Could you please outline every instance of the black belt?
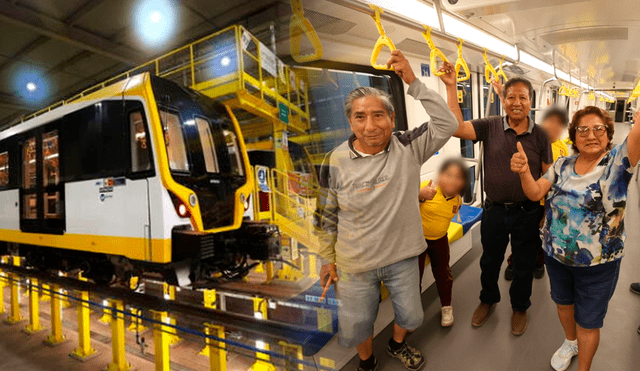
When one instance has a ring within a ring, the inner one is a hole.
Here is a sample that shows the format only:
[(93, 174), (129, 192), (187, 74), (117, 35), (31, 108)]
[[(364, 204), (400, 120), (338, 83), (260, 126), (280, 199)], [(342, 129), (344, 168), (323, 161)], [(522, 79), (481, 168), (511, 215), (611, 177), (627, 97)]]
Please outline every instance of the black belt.
[(495, 202), (491, 200), (487, 199), (485, 204), (488, 206), (496, 206), (505, 209), (517, 209), (532, 210), (536, 207), (541, 207), (540, 203), (529, 200), (513, 202)]

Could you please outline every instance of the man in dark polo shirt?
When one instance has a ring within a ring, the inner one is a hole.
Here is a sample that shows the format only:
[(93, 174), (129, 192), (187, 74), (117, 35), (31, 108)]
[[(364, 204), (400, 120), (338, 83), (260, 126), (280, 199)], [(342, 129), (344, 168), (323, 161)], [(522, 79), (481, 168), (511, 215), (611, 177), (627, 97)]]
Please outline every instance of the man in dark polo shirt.
[(531, 306), (530, 298), (537, 253), (540, 243), (538, 226), (543, 213), (543, 207), (538, 203), (529, 201), (522, 189), (518, 176), (510, 171), (510, 158), (517, 150), (516, 143), (521, 142), (529, 159), (533, 177), (537, 180), (553, 163), (551, 147), (546, 133), (529, 118), (533, 88), (530, 82), (522, 78), (516, 77), (507, 81), (504, 87), (503, 103), (506, 117), (495, 116), (483, 119), (464, 121), (456, 97), (448, 95), (448, 104), (458, 119), (460, 127), (454, 136), (464, 139), (484, 142), (484, 188), (487, 197), (482, 218), (481, 233), (483, 252), (480, 262), (482, 290), (480, 296), (481, 303), (475, 311), (472, 320), (472, 325), (476, 327), (482, 326), (487, 320), (493, 307), (500, 299), (498, 281), (507, 246), (511, 242), (514, 267), (514, 276), (510, 289), (511, 304), (513, 309), (512, 324), (512, 334), (521, 335), (526, 330), (527, 324), (526, 310)]

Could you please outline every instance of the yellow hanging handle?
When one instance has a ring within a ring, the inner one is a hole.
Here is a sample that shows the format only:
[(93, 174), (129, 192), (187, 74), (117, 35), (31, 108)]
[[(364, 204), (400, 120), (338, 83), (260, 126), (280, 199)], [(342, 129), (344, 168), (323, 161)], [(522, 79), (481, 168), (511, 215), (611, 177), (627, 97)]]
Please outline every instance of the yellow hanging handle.
[(575, 98), (577, 98), (578, 97), (580, 93), (578, 89), (577, 88), (573, 88), (571, 89), (570, 90), (570, 97)]
[(508, 81), (506, 74), (503, 69), (503, 62), (505, 57), (503, 56), (501, 56), (499, 66), (497, 73), (498, 76), (503, 78), (504, 82)]
[(629, 103), (633, 101), (639, 97), (640, 95), (640, 80), (632, 92), (630, 96), (627, 101), (627, 103)]
[(377, 28), (380, 35), (376, 43), (372, 52), (370, 62), (372, 67), (379, 70), (393, 70), (393, 65), (389, 68), (384, 64), (376, 64), (378, 58), (383, 47), (386, 46), (392, 51), (396, 49), (396, 47), (388, 36), (386, 36), (386, 33), (380, 19), (380, 14), (384, 11), (377, 6), (369, 4), (371, 9), (374, 11), (374, 15), (371, 16), (375, 22)]
[(444, 62), (449, 62), (445, 55), (436, 47), (432, 40), (431, 35), (431, 27), (423, 25), (425, 31), (422, 33), (430, 49), (430, 61), (432, 74), (437, 76), (441, 76), (445, 74), (444, 70), (443, 72), (438, 72), (437, 63), (437, 58), (439, 58)]
[(558, 94), (562, 96), (568, 96), (568, 92), (566, 86), (563, 84), (562, 84), (559, 90)]
[(485, 48), (484, 47), (483, 59), (484, 57), (485, 67), (485, 79), (488, 84), (495, 80), (495, 81), (499, 81), (499, 76), (497, 72), (493, 66), (491, 64), (488, 59), (487, 53), (487, 49)]
[[(464, 40), (459, 38), (459, 44), (457, 45), (458, 51), (458, 56), (455, 65), (455, 69), (458, 82), (469, 80), (470, 76), (470, 72), (467, 64), (463, 57), (462, 50), (462, 45), (464, 42)], [(459, 76), (460, 70), (463, 69), (465, 74), (464, 76)]]
[(588, 99), (592, 101), (595, 101), (596, 100), (595, 93), (594, 95), (593, 91), (590, 91), (588, 95)]
[[(319, 60), (323, 54), (323, 48), (321, 42), (317, 33), (312, 25), (304, 15), (304, 10), (302, 6), (301, 0), (290, 0), (292, 10), (293, 14), (290, 20), (289, 32), (290, 34), (290, 52), (292, 57), (296, 62), (301, 63), (309, 62)], [(302, 34), (306, 35), (314, 49), (314, 53), (303, 55), (300, 54)]]

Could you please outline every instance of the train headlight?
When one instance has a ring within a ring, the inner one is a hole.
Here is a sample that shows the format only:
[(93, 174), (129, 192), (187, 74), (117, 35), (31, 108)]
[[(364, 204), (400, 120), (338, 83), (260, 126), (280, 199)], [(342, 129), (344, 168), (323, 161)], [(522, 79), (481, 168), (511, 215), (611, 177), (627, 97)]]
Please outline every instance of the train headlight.
[(189, 196), (189, 205), (190, 203), (191, 207), (195, 207), (197, 203), (197, 198), (195, 194), (193, 193), (192, 192)]
[(188, 210), (185, 205), (181, 203), (178, 207), (177, 212), (178, 210), (178, 215), (184, 218), (185, 217), (187, 217), (189, 213)]

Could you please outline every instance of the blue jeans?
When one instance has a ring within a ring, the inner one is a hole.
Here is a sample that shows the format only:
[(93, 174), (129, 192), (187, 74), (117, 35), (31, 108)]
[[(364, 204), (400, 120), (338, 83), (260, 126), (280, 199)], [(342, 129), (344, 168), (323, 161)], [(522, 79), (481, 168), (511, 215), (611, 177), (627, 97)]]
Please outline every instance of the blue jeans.
[(339, 302), (338, 308), (339, 330), (339, 344), (344, 347), (352, 348), (362, 343), (373, 335), (374, 325), (377, 315), (379, 304), (381, 281), (389, 291), (395, 314), (395, 323), (402, 328), (408, 330), (414, 330), (422, 324), (424, 314), (421, 301), (419, 279), (418, 257), (413, 257), (381, 268), (359, 273), (349, 273), (338, 270), (339, 280), (336, 285), (336, 291)]

